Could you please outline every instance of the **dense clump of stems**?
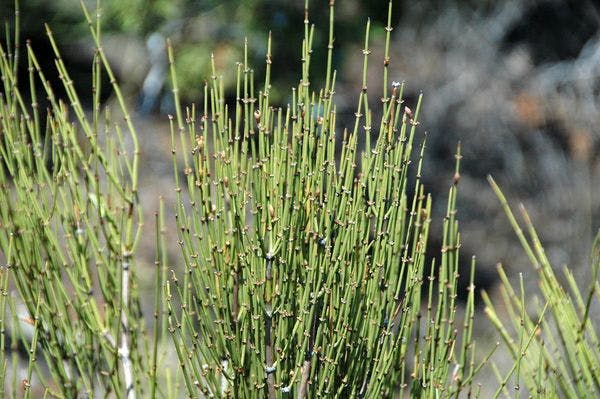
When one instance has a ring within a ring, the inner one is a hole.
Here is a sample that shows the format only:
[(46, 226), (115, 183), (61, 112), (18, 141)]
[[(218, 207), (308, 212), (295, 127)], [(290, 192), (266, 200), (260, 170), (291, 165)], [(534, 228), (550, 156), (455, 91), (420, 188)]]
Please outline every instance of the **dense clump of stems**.
[[(460, 262), (461, 241), (456, 210), (461, 158), (459, 146), (443, 224), (441, 253), (433, 259), (426, 255), (431, 224), (432, 199), (422, 181), (426, 136), (418, 131), (421, 99), (408, 106), (403, 99), (404, 83), (390, 82), (392, 6), (390, 1), (382, 64), (383, 89), (375, 110), (366, 79), (371, 68), (370, 21), (366, 25), (361, 82), (353, 124), (343, 129), (337, 119), (334, 60), (334, 0), (330, 1), (325, 71), (312, 69), (314, 29), (306, 0), (300, 75), (285, 107), (271, 103), (271, 71), (277, 61), (268, 38), (264, 81), (257, 84), (245, 45), (244, 59), (236, 64), (236, 93), (229, 93), (214, 63), (199, 106), (180, 104), (172, 50), (168, 47), (176, 112), (170, 121), (176, 220), (166, 221), (162, 197), (155, 215), (155, 273), (152, 329), (146, 330), (138, 288), (136, 250), (140, 241), (143, 210), (138, 194), (139, 141), (123, 95), (102, 49), (99, 5), (95, 18), (83, 7), (95, 46), (92, 79), (92, 109), (84, 109), (48, 26), (47, 33), (67, 100), (59, 99), (28, 42), (22, 61), (16, 2), (16, 35), (0, 45), (0, 391), (15, 397), (50, 397), (230, 397), (234, 398), (325, 397), (439, 397), (480, 396), (474, 378), (494, 353), (476, 356), (473, 326), (476, 298), (474, 282), (475, 259), (468, 266)], [(505, 393), (511, 380), (534, 396), (594, 397), (600, 389), (598, 341), (591, 315), (599, 291), (600, 237), (592, 247), (592, 281), (584, 293), (566, 268), (567, 290), (558, 281), (527, 213), (522, 208), (528, 239), (496, 184), (490, 181), (538, 274), (543, 301), (530, 316), (522, 276), (519, 290), (514, 290), (500, 267), (504, 300), (513, 332), (485, 294), (486, 311), (515, 360), (506, 376), (496, 369), (500, 382), (495, 396)], [(102, 77), (108, 77), (123, 122), (112, 123), (110, 109), (101, 110)], [(167, 256), (167, 224), (175, 225), (183, 265), (172, 265)], [(458, 314), (458, 274), (470, 273), (465, 309)], [(180, 367), (173, 375), (168, 369), (168, 354), (173, 351)], [(18, 82), (19, 62), (28, 62), (27, 82)], [(40, 112), (40, 91), (47, 99), (47, 114)], [(323, 76), (324, 87), (316, 87), (310, 78)]]
[(257, 90), (246, 47), (244, 60), (237, 64), (237, 84), (234, 104), (228, 104), (223, 82), (216, 69), (205, 85), (203, 106), (180, 106), (175, 69), (171, 68), (177, 113), (171, 124), (176, 187), (179, 242), (185, 263), (183, 279), (174, 276), (169, 283), (169, 327), (179, 357), (189, 395), (276, 398), (289, 393), (299, 397), (393, 397), (397, 390), (425, 395), (448, 395), (472, 384), (471, 341), (473, 294), (471, 290), (463, 334), (470, 337), (458, 348), (459, 329), (454, 326), (457, 292), (459, 237), (455, 210), (459, 152), (455, 182), (450, 191), (441, 260), (427, 268), (425, 255), (430, 224), (431, 200), (420, 180), (425, 141), (417, 132), (420, 98), (413, 111), (402, 101), (403, 84), (394, 82), (388, 89), (389, 41), (392, 28), (388, 20), (384, 66), (384, 88), (378, 124), (372, 120), (367, 87), (370, 23), (366, 26), (362, 83), (352, 130), (341, 130), (336, 123), (335, 86), (336, 74), (332, 67), (334, 8), (332, 0), (324, 87), (315, 89), (310, 78), (314, 26), (310, 25), (308, 3), (305, 12), (300, 79), (286, 108), (270, 104), (270, 74), (274, 59), (269, 36), (264, 83)]
[(598, 272), (600, 265), (600, 234), (595, 238), (590, 259), (590, 280), (585, 284), (577, 283), (571, 271), (565, 266), (563, 271), (567, 287), (561, 284), (546, 254), (528, 213), (522, 205), (520, 209), (525, 227), (518, 222), (501, 190), (490, 176), (489, 181), (498, 197), (505, 212), (538, 276), (541, 296), (534, 301), (535, 308), (531, 311), (525, 297), (522, 276), (520, 282), (520, 293), (515, 291), (501, 265), (498, 268), (502, 284), (502, 293), (504, 305), (508, 311), (510, 320), (505, 322), (500, 317), (488, 295), (483, 296), (488, 316), (497, 329), (516, 362), (505, 378), (500, 378), (500, 386), (495, 396), (498, 396), (514, 375), (516, 391), (521, 388), (521, 383), (533, 396), (574, 398), (597, 397), (600, 392), (600, 347), (594, 323), (591, 318), (592, 304), (599, 299), (600, 287)]
[[(48, 26), (47, 33), (55, 58), (55, 64), (67, 98), (66, 102), (57, 97), (29, 44), (25, 47), (29, 73), (26, 84), (17, 81), (19, 50), (17, 28), (14, 49), (0, 45), (0, 73), (2, 77), (2, 90), (0, 94), (0, 194), (0, 252), (4, 255), (6, 266), (2, 268), (2, 311), (6, 310), (8, 279), (15, 286), (26, 309), (25, 322), (33, 327), (28, 372), (22, 383), (25, 397), (30, 395), (32, 370), (36, 370), (46, 394), (59, 397), (96, 396), (113, 392), (119, 397), (134, 398), (143, 388), (139, 377), (145, 361), (140, 351), (143, 323), (139, 301), (135, 288), (135, 250), (140, 238), (142, 214), (137, 195), (139, 154), (137, 136), (120, 90), (100, 44), (100, 18), (94, 22), (84, 7), (84, 12), (96, 45), (93, 68), (91, 115), (85, 111)], [(108, 109), (103, 116), (100, 106), (101, 74), (108, 76), (124, 117), (126, 131), (110, 122)], [(39, 86), (47, 98), (48, 107), (44, 127), (37, 97)], [(52, 383), (46, 381), (37, 361), (38, 347), (48, 369)], [(5, 334), (2, 334), (2, 368), (6, 371)], [(22, 323), (16, 319), (11, 330), (18, 332)], [(126, 139), (134, 144), (129, 154), (125, 143)], [(24, 86), (29, 88), (27, 95), (20, 90)], [(3, 385), (0, 390), (7, 392), (7, 387)]]

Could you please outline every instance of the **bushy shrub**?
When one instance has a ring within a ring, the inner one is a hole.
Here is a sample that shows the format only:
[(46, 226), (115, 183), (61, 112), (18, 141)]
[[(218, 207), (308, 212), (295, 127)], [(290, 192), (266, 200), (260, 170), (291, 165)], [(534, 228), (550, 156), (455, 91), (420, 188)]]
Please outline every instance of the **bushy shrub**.
[[(162, 204), (156, 213), (154, 319), (151, 328), (146, 327), (138, 275), (142, 272), (137, 253), (143, 219), (138, 180), (140, 161), (139, 140), (126, 103), (101, 46), (100, 21), (82, 7), (96, 45), (92, 86), (93, 108), (86, 111), (62, 61), (49, 27), (47, 31), (67, 98), (58, 99), (28, 44), (21, 60), (19, 38), (0, 47), (1, 96), (0, 103), (0, 248), (5, 264), (1, 273), (0, 389), (15, 396), (82, 397), (302, 397), (444, 397), (480, 394), (474, 378), (492, 354), (476, 357), (473, 333), (475, 263), (459, 265), (460, 238), (456, 210), (461, 148), (457, 151), (454, 179), (450, 186), (441, 253), (433, 260), (426, 257), (432, 200), (421, 181), (426, 136), (418, 132), (420, 104), (405, 104), (402, 98), (404, 84), (391, 81), (388, 75), (391, 15), (385, 33), (385, 56), (378, 62), (383, 81), (383, 93), (371, 93), (367, 85), (370, 25), (366, 23), (362, 79), (353, 127), (342, 129), (336, 123), (335, 87), (336, 73), (332, 68), (334, 5), (331, 0), (326, 69), (316, 72), (311, 67), (314, 31), (306, 8), (300, 79), (285, 108), (271, 103), (271, 69), (278, 64), (268, 39), (264, 83), (256, 84), (245, 46), (244, 59), (235, 64), (236, 88), (233, 102), (228, 102), (220, 72), (213, 67), (200, 105), (181, 106), (174, 57), (169, 50), (176, 115), (170, 117), (176, 220), (165, 221)], [(543, 310), (537, 321), (527, 316), (523, 298), (508, 291), (519, 343), (515, 343), (487, 299), (488, 313), (515, 357), (515, 366), (501, 382), (498, 394), (513, 375), (522, 376), (529, 391), (558, 395), (594, 394), (598, 391), (598, 347), (593, 325), (587, 322), (597, 290), (596, 259), (592, 286), (583, 299), (573, 282), (571, 286), (577, 305), (562, 301), (563, 295), (532, 229), (533, 250), (516, 229), (533, 261), (541, 266), (545, 307), (553, 312), (565, 354), (546, 353), (539, 329), (546, 331)], [(184, 265), (169, 265), (163, 233), (167, 223), (175, 225)], [(108, 76), (119, 110), (102, 109), (100, 102), (102, 76)], [(458, 273), (471, 275), (464, 316), (458, 319)], [(29, 80), (19, 83), (16, 72), (19, 62), (28, 62)], [(44, 119), (38, 107), (39, 85), (50, 104)], [(177, 355), (179, 370), (174, 376), (167, 372), (170, 351)], [(556, 389), (542, 388), (552, 372), (560, 376)], [(26, 347), (26, 368), (22, 374), (16, 348)], [(368, 96), (381, 98), (380, 108), (371, 110)], [(313, 87), (311, 75), (320, 74), (324, 87)], [(121, 114), (123, 121), (110, 121), (113, 113)], [(10, 341), (13, 349), (9, 357), (5, 345)], [(22, 302), (25, 316), (16, 309)], [(8, 294), (15, 287), (18, 298)]]

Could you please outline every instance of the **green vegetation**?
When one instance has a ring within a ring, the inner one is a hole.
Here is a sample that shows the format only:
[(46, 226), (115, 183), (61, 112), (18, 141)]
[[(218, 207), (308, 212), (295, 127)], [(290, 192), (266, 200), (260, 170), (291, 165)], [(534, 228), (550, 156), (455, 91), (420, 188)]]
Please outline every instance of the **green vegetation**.
[[(455, 215), (456, 187), (451, 189), (445, 228), (444, 252), (439, 266), (427, 280), (425, 261), (431, 202), (419, 180), (425, 141), (416, 134), (419, 103), (414, 114), (402, 102), (403, 85), (394, 83), (383, 94), (381, 120), (374, 124), (368, 104), (366, 80), (369, 57), (369, 27), (367, 23), (364, 53), (363, 89), (358, 100), (354, 130), (344, 132), (339, 164), (336, 160), (335, 72), (330, 68), (333, 49), (333, 4), (324, 88), (313, 90), (310, 77), (313, 28), (305, 21), (301, 79), (286, 110), (270, 106), (270, 49), (266, 56), (266, 76), (261, 89), (255, 89), (252, 70), (246, 58), (238, 66), (235, 108), (230, 110), (224, 100), (223, 83), (216, 70), (205, 88), (204, 107), (178, 111), (172, 134), (174, 144), (179, 131), (184, 157), (185, 182), (175, 178), (179, 199), (177, 218), (180, 242), (186, 264), (183, 282), (173, 281), (168, 284), (169, 325), (184, 373), (184, 380), (191, 396), (199, 390), (206, 395), (245, 397), (277, 396), (293, 390), (299, 396), (390, 396), (397, 388), (430, 395), (442, 392), (449, 394), (472, 382), (473, 367), (468, 365), (470, 346), (459, 347), (454, 322), (459, 240)], [(358, 152), (358, 135), (365, 135), (368, 151)], [(170, 303), (171, 293), (182, 299), (180, 309)], [(422, 315), (421, 298), (425, 296), (428, 312)], [(421, 318), (436, 322), (422, 327)], [(407, 183), (410, 175), (417, 176), (414, 185)], [(458, 372), (447, 386), (456, 363)], [(470, 330), (469, 318), (464, 331)]]
[[(93, 393), (98, 389), (124, 392), (130, 384), (135, 390), (139, 385), (140, 371), (146, 368), (147, 356), (143, 350), (143, 321), (135, 284), (134, 253), (140, 237), (141, 210), (137, 197), (138, 152), (136, 135), (116, 82), (112, 86), (121, 103), (126, 122), (126, 131), (134, 144), (133, 154), (126, 154), (123, 147), (124, 133), (120, 127), (109, 124), (109, 110), (102, 114), (98, 100), (101, 89), (98, 84), (102, 66), (113, 82), (112, 73), (100, 48), (97, 52), (93, 80), (94, 107), (90, 117), (83, 109), (48, 28), (48, 35), (56, 56), (56, 64), (68, 97), (67, 102), (55, 97), (35, 56), (28, 45), (25, 60), (28, 64), (31, 105), (26, 104), (16, 76), (19, 54), (0, 49), (3, 94), (0, 103), (2, 133), (0, 179), (3, 194), (0, 198), (1, 248), (6, 260), (2, 275), (4, 294), (12, 283), (17, 288), (33, 327), (33, 337), (30, 344), (24, 340), (12, 298), (2, 295), (3, 314), (12, 314), (13, 345), (21, 338), (25, 347), (31, 348), (27, 376), (23, 383), (25, 397), (30, 396), (29, 383), (34, 372), (50, 396), (75, 397), (82, 392)], [(38, 110), (36, 87), (42, 85), (50, 105), (44, 127)], [(37, 360), (38, 346), (50, 373), (41, 372)], [(100, 41), (100, 26), (98, 22), (92, 29), (93, 36)], [(6, 376), (7, 358), (2, 356), (3, 376)], [(4, 334), (8, 322), (3, 317), (1, 330)], [(7, 336), (1, 335), (3, 351)], [(13, 360), (13, 374), (16, 378), (16, 365)], [(6, 384), (0, 390), (7, 392)]]
[[(454, 180), (450, 185), (441, 254), (433, 260), (426, 257), (432, 200), (421, 182), (426, 137), (418, 132), (420, 103), (407, 105), (402, 99), (403, 86), (388, 77), (391, 12), (385, 32), (385, 59), (372, 61), (369, 50), (370, 24), (366, 25), (362, 82), (353, 128), (341, 130), (336, 124), (334, 53), (334, 5), (331, 1), (325, 69), (312, 69), (314, 28), (305, 14), (301, 76), (286, 109), (271, 105), (271, 69), (276, 60), (268, 40), (264, 80), (257, 84), (246, 45), (242, 62), (234, 63), (235, 104), (226, 103), (225, 82), (213, 63), (201, 105), (185, 107), (180, 102), (173, 50), (169, 47), (173, 91), (177, 111), (171, 120), (176, 219), (165, 220), (162, 202), (154, 221), (156, 228), (154, 302), (154, 319), (148, 328), (142, 313), (140, 245), (143, 208), (138, 192), (140, 161), (138, 137), (126, 103), (101, 46), (100, 20), (83, 7), (96, 47), (93, 69), (92, 110), (85, 110), (47, 27), (67, 99), (57, 98), (30, 47), (21, 55), (18, 34), (0, 47), (0, 189), (0, 252), (2, 256), (0, 310), (0, 390), (14, 397), (260, 397), (438, 397), (479, 396), (476, 374), (490, 363), (491, 353), (477, 354), (473, 334), (476, 294), (473, 284), (475, 264), (459, 265), (460, 238), (456, 209), (461, 154), (457, 150)], [(498, 187), (492, 183), (540, 277), (542, 301), (531, 317), (523, 290), (516, 294), (501, 271), (509, 319), (503, 319), (486, 295), (487, 314), (514, 356), (514, 366), (505, 376), (499, 370), (498, 395), (504, 393), (510, 380), (533, 396), (593, 397), (600, 391), (599, 348), (591, 316), (598, 293), (599, 245), (594, 246), (592, 283), (582, 294), (567, 270), (568, 291), (560, 287), (527, 216), (530, 241), (525, 238)], [(166, 253), (166, 225), (176, 225), (183, 265), (172, 264)], [(108, 76), (119, 110), (101, 109), (102, 76)], [(366, 82), (374, 61), (383, 77), (383, 93), (370, 93)], [(464, 310), (458, 304), (458, 273), (469, 273), (471, 281)], [(45, 118), (38, 108), (39, 87), (50, 102)], [(29, 64), (28, 82), (17, 81), (19, 62)], [(19, 346), (26, 349), (25, 378), (20, 378)], [(167, 371), (173, 352), (179, 366), (178, 372)], [(381, 98), (380, 108), (371, 110), (368, 96)], [(316, 74), (324, 86), (314, 87), (311, 76)]]
[[(201, 83), (211, 72), (210, 56), (214, 53), (216, 66), (223, 66), (219, 72), (223, 75), (226, 91), (235, 89), (235, 68), (226, 67), (230, 62), (243, 58), (242, 42), (248, 38), (248, 57), (262, 76), (264, 69), (263, 60), (266, 47), (267, 28), (273, 32), (273, 36), (285, 38), (271, 43), (278, 60), (278, 68), (272, 72), (272, 81), (276, 83), (271, 92), (271, 98), (281, 103), (288, 101), (290, 86), (297, 83), (296, 67), (300, 57), (299, 49), (303, 36), (296, 33), (298, 25), (302, 23), (304, 3), (284, 0), (151, 0), (102, 0), (102, 25), (105, 49), (115, 71), (127, 74), (125, 92), (131, 91), (131, 85), (142, 85), (143, 66), (151, 60), (145, 59), (146, 40), (152, 33), (171, 38), (182, 99), (189, 101), (202, 97)], [(42, 20), (52, 26), (56, 41), (65, 51), (68, 65), (68, 53), (82, 53), (88, 38), (88, 27), (75, 0), (20, 0), (21, 30), (28, 37), (33, 37), (33, 48), (40, 52), (44, 49)], [(354, 18), (357, 14), (364, 13), (372, 18), (372, 24), (377, 26), (373, 33), (384, 36), (383, 23), (387, 15), (387, 8), (365, 0), (347, 0), (336, 5), (336, 65), (344, 58), (343, 44), (360, 38), (365, 22), (363, 18)], [(327, 24), (328, 17), (325, 3), (311, 14), (311, 23)], [(116, 46), (133, 52), (132, 57), (142, 57), (134, 62), (120, 60), (120, 53), (110, 51)], [(75, 64), (70, 72), (75, 82), (82, 83), (87, 76)], [(12, 19), (13, 6), (0, 7), (0, 21)], [(318, 53), (313, 56), (312, 64), (324, 69), (326, 60), (323, 54)], [(320, 48), (326, 46), (327, 37), (317, 32), (312, 41)], [(314, 74), (313, 79), (321, 84), (322, 74)], [(398, 6), (394, 11), (397, 18), (401, 12)], [(89, 7), (96, 1), (83, 1)], [(220, 22), (228, 21), (225, 29)], [(137, 69), (128, 68), (132, 63)]]
[[(562, 397), (569, 398), (596, 397), (600, 391), (600, 346), (591, 315), (597, 303), (599, 290), (598, 271), (600, 267), (600, 234), (596, 237), (590, 258), (592, 275), (590, 280), (582, 287), (576, 281), (571, 271), (565, 266), (564, 271), (567, 287), (561, 286), (546, 255), (527, 211), (520, 206), (528, 236), (526, 237), (496, 183), (490, 177), (490, 182), (500, 201), (522, 245), (539, 276), (541, 298), (535, 298), (534, 310), (528, 309), (521, 275), (519, 292), (513, 289), (504, 271), (499, 266), (499, 272), (502, 283), (502, 299), (510, 317), (508, 321), (501, 320), (488, 296), (484, 294), (483, 298), (486, 304), (486, 313), (499, 332), (515, 361), (514, 366), (498, 388), (497, 395), (504, 389), (507, 381), (514, 373), (516, 380), (515, 389), (519, 389), (522, 384), (532, 395), (544, 397)], [(510, 333), (506, 324), (512, 324), (514, 335)]]

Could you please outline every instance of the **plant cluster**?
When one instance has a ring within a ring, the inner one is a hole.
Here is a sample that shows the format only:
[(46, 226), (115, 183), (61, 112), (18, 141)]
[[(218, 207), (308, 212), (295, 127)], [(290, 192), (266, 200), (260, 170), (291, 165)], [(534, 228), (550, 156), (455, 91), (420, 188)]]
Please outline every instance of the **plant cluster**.
[[(183, 266), (170, 265), (166, 249), (164, 204), (156, 212), (154, 319), (149, 329), (142, 314), (143, 300), (139, 287), (142, 208), (137, 190), (140, 159), (138, 137), (124, 98), (101, 46), (100, 8), (94, 19), (84, 5), (83, 11), (96, 46), (92, 84), (93, 109), (85, 110), (48, 27), (47, 32), (67, 99), (57, 98), (29, 44), (21, 61), (19, 34), (0, 47), (0, 189), (0, 251), (4, 263), (0, 276), (0, 390), (10, 395), (30, 397), (196, 397), (454, 397), (481, 394), (474, 378), (493, 353), (476, 354), (473, 330), (476, 297), (473, 282), (475, 263), (461, 265), (458, 256), (461, 244), (456, 209), (461, 154), (458, 147), (454, 179), (450, 187), (440, 257), (426, 258), (432, 200), (421, 182), (426, 137), (418, 133), (420, 102), (409, 107), (402, 98), (404, 84), (389, 81), (391, 14), (390, 2), (383, 63), (383, 93), (371, 93), (367, 86), (370, 26), (367, 22), (363, 54), (363, 74), (353, 127), (341, 130), (336, 123), (334, 49), (334, 4), (331, 0), (324, 86), (316, 89), (311, 82), (314, 27), (310, 24), (307, 0), (301, 58), (302, 74), (286, 108), (271, 104), (271, 38), (267, 46), (264, 83), (256, 84), (246, 45), (243, 61), (236, 64), (235, 103), (228, 104), (223, 78), (213, 65), (201, 105), (181, 106), (173, 53), (169, 51), (176, 114), (170, 118), (174, 189), (177, 197), (175, 222)], [(583, 296), (568, 273), (570, 294), (560, 286), (527, 217), (531, 241), (526, 240), (498, 187), (492, 183), (532, 262), (539, 268), (543, 301), (536, 317), (528, 315), (523, 294), (517, 295), (502, 272), (512, 333), (487, 296), (487, 313), (515, 358), (514, 367), (504, 376), (499, 373), (499, 396), (514, 376), (533, 395), (584, 397), (599, 393), (598, 342), (590, 316), (598, 296), (598, 245), (593, 260), (593, 283)], [(102, 76), (107, 76), (124, 121), (112, 122), (110, 109), (100, 105)], [(463, 318), (458, 318), (458, 273), (469, 273), (470, 282)], [(170, 351), (176, 355), (180, 371), (174, 374), (164, 372)], [(20, 82), (16, 72), (20, 61), (29, 64), (28, 82)], [(38, 108), (39, 86), (50, 103), (44, 118)], [(26, 348), (24, 378), (17, 349)], [(381, 98), (379, 109), (371, 109), (368, 96)], [(25, 318), (16, 310), (20, 302), (26, 307)]]

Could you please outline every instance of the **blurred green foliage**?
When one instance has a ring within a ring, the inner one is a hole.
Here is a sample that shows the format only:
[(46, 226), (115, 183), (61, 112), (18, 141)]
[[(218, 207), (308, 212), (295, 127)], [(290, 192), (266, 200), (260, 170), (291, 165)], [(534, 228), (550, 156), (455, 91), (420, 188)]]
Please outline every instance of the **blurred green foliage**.
[[(183, 98), (187, 100), (196, 100), (201, 94), (202, 81), (210, 77), (210, 53), (214, 54), (217, 67), (231, 66), (242, 60), (241, 48), (247, 38), (251, 64), (256, 67), (258, 75), (263, 73), (268, 29), (272, 33), (274, 59), (273, 86), (283, 89), (271, 92), (274, 102), (287, 101), (288, 89), (296, 84), (295, 78), (300, 70), (302, 34), (298, 32), (298, 26), (302, 26), (304, 19), (304, 1), (266, 0), (221, 1), (163, 0), (107, 0), (102, 2), (103, 31), (106, 36), (122, 36), (129, 41), (136, 41), (141, 45), (151, 33), (160, 33), (163, 37), (172, 39)], [(61, 46), (68, 47), (81, 40), (86, 40), (87, 27), (82, 21), (78, 0), (29, 0), (20, 3), (22, 37), (45, 46), (43, 23), (48, 23)], [(350, 0), (336, 4), (335, 42), (336, 52), (334, 67), (339, 67), (344, 60), (344, 48), (346, 43), (359, 43), (363, 34), (367, 15), (371, 17), (373, 35), (384, 35), (385, 7), (380, 7), (380, 3), (361, 0)], [(310, 7), (309, 22), (315, 25), (314, 48), (325, 49), (328, 19), (328, 2), (311, 2)], [(312, 69), (321, 72), (326, 66), (326, 51), (313, 53)], [(14, 7), (2, 7), (0, 11), (0, 20), (7, 21), (12, 20)], [(224, 78), (226, 88), (232, 88), (235, 82), (233, 74)], [(119, 76), (119, 80), (139, 86), (142, 82), (131, 82), (129, 76)], [(89, 8), (94, 8), (96, 0), (83, 0)], [(400, 10), (397, 6), (393, 20), (398, 22)]]

